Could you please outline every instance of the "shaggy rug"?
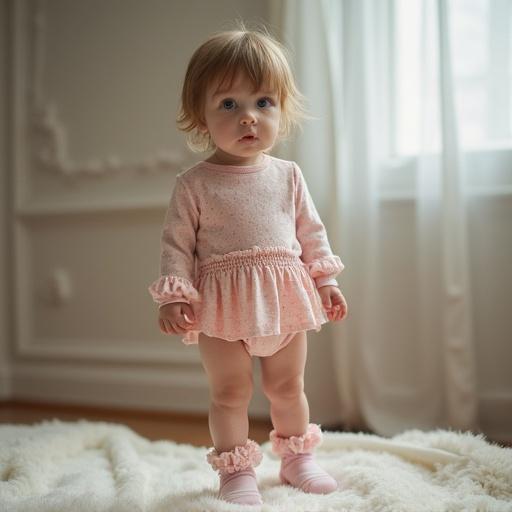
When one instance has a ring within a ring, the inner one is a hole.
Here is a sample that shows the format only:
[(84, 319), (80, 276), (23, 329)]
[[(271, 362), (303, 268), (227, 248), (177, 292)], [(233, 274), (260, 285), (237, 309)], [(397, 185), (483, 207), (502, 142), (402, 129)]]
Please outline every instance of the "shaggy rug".
[(256, 471), (264, 506), (238, 506), (217, 500), (218, 476), (205, 461), (206, 448), (165, 441), (150, 442), (123, 425), (83, 421), (69, 423), (54, 420), (32, 425), (0, 425), (0, 511), (5, 512), (143, 512), (248, 511), (367, 512), (512, 512), (512, 450), (491, 444), (483, 436), (442, 430), (427, 432), (409, 430), (390, 439), (372, 435), (325, 432), (323, 444), (317, 449), (317, 461), (339, 481), (341, 489), (329, 495), (311, 495), (280, 484), (278, 478), (279, 460), (271, 453), (269, 441), (261, 446), (265, 456)]

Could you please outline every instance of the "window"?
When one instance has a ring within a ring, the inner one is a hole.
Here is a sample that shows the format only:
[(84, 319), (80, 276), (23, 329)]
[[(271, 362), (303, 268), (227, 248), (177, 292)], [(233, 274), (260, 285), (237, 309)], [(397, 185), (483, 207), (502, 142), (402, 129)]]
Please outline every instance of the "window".
[[(464, 150), (475, 150), (493, 147), (512, 147), (512, 3), (508, 0), (449, 0), (449, 11), (452, 64), (459, 139), (461, 146)], [(420, 129), (421, 107), (427, 108), (427, 115), (437, 116), (433, 125), (439, 127), (439, 112), (430, 111), (422, 88), (430, 87), (430, 94), (437, 105), (438, 58), (436, 10), (437, 2), (430, 0), (394, 0), (394, 52), (396, 75), (394, 79), (396, 85), (394, 102), (396, 119), (395, 154), (401, 156), (417, 154), (420, 144)], [(425, 141), (424, 147), (439, 150), (440, 133), (428, 134), (431, 140)]]

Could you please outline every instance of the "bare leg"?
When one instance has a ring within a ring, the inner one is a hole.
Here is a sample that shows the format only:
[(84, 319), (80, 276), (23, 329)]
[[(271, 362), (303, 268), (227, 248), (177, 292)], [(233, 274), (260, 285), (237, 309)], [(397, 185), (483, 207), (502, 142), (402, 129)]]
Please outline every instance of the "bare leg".
[[(200, 334), (198, 339), (203, 366), (209, 379), (211, 399), (209, 418), (210, 433), (217, 453), (209, 461), (214, 469), (218, 469), (220, 478), (219, 498), (229, 502), (240, 504), (262, 504), (261, 496), (258, 490), (256, 476), (253, 466), (259, 463), (257, 451), (260, 447), (248, 438), (249, 425), (247, 410), (252, 394), (253, 385), (252, 378), (252, 359), (243, 346), (242, 340), (232, 342)], [(232, 470), (237, 464), (239, 469), (231, 473), (225, 467), (226, 461), (219, 456), (223, 452), (232, 452), (231, 457), (237, 460), (228, 464)], [(246, 446), (250, 455), (233, 451), (235, 446)]]
[[(271, 403), (271, 415), (274, 428), (280, 438), (287, 438), (294, 436), (306, 438), (312, 435), (308, 428), (309, 420), (309, 407), (303, 389), (303, 385), (307, 346), (306, 332), (299, 332), (287, 346), (272, 356), (261, 359), (263, 383), (264, 390)], [(282, 452), (280, 478), (282, 482), (301, 489), (305, 492), (324, 494), (332, 492), (337, 489), (338, 483), (314, 461), (312, 452), (306, 450), (299, 453)], [(309, 437), (309, 443), (313, 442), (314, 437)]]
[(300, 436), (306, 432), (309, 422), (309, 407), (304, 390), (304, 374), (307, 351), (307, 337), (306, 332), (299, 332), (289, 344), (274, 355), (261, 358), (262, 380), (263, 390), (271, 404), (271, 417), (274, 428), (281, 437)]
[(230, 342), (217, 338), (209, 337), (200, 332), (199, 339), (199, 347), (203, 366), (209, 379), (211, 400), (209, 414), (209, 427), (213, 443), (218, 453), (231, 450), (236, 446), (245, 444), (248, 438), (249, 426), (247, 409), (252, 395), (253, 386), (251, 358), (243, 346), (243, 341)]

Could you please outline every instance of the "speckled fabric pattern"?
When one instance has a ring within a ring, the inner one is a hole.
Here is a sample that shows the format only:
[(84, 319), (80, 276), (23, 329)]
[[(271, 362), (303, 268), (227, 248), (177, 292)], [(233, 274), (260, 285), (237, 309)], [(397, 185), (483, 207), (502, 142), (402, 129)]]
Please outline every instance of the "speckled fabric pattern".
[(321, 285), (337, 285), (336, 277), (344, 268), (339, 256), (332, 253), (325, 228), (315, 207), (300, 168), (296, 163), (265, 154), (259, 163), (247, 166), (220, 165), (202, 161), (177, 176), (162, 231), (160, 277), (148, 288), (153, 298), (160, 306), (173, 302), (186, 302), (192, 305), (196, 318), (196, 330), (187, 331), (182, 341), (187, 344), (197, 343), (199, 332), (230, 341), (259, 337), (282, 335), (309, 329), (320, 330), (320, 326), (328, 321), (317, 290)]
[(232, 341), (248, 338), (270, 336), (311, 329), (320, 330), (320, 326), (328, 321), (315, 285), (300, 258), (289, 249), (276, 247), (266, 249), (255, 247), (248, 250), (229, 254), (217, 260), (208, 262), (200, 267), (198, 280), (194, 283), (202, 299), (199, 304), (194, 305), (200, 328), (196, 330), (191, 329), (184, 336), (182, 341), (186, 344), (197, 343), (200, 330), (210, 336)]

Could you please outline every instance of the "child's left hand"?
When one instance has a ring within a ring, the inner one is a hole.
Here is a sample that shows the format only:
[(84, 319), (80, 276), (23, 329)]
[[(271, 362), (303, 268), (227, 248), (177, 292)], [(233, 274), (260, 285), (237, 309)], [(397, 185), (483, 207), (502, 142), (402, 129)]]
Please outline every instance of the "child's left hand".
[(338, 286), (327, 285), (317, 288), (322, 301), (323, 306), (327, 313), (327, 316), (330, 321), (341, 321), (346, 315), (348, 310), (346, 301)]

